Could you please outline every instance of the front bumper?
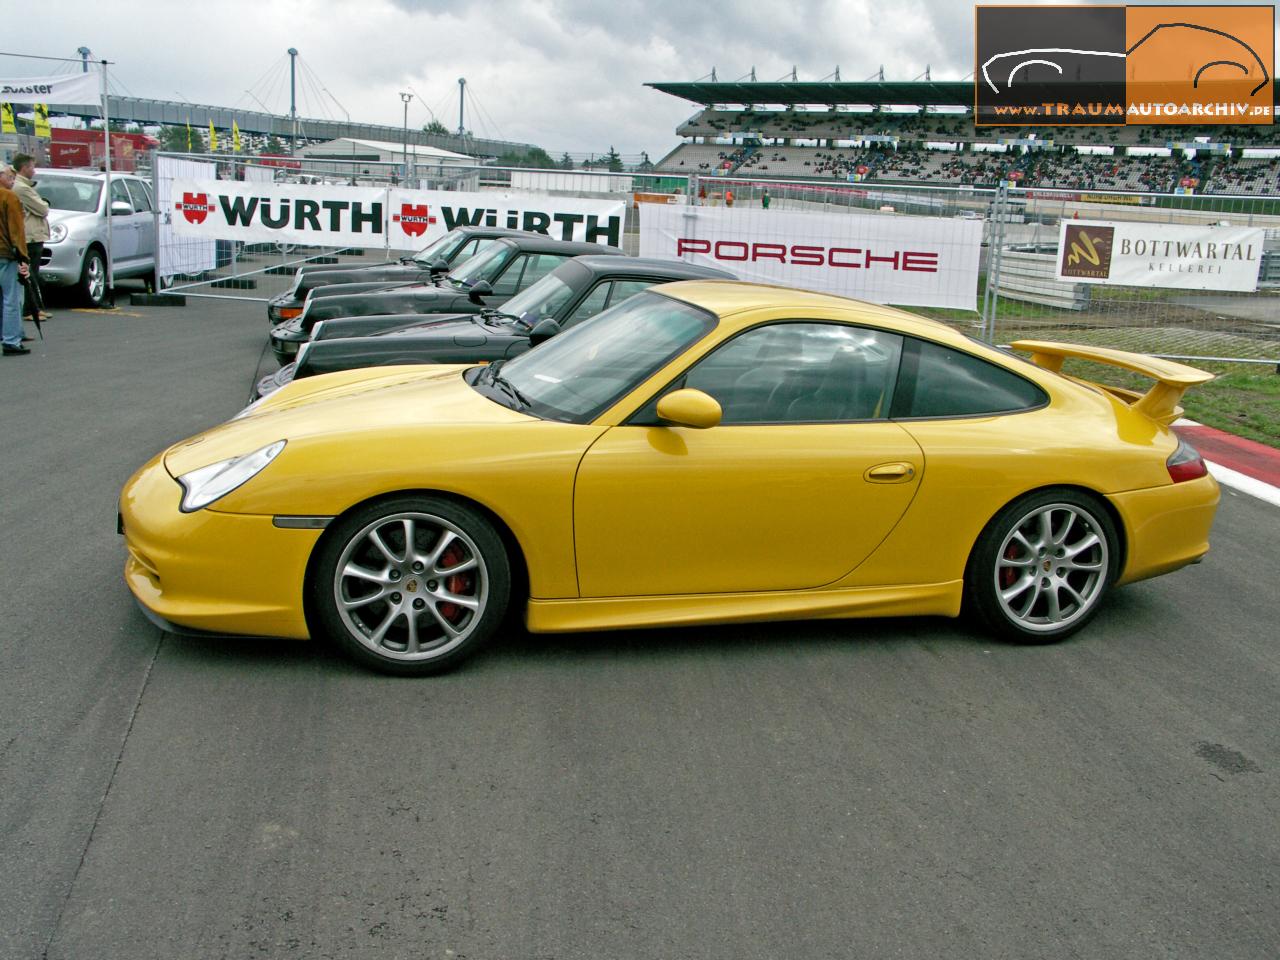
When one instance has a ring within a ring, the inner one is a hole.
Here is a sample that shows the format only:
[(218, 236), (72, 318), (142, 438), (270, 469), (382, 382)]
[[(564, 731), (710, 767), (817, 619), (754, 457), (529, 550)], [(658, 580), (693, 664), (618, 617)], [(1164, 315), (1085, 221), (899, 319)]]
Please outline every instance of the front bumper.
[(269, 321), (274, 325), (288, 321), (300, 315), (305, 302), (290, 291), (269, 299), (267, 306)]
[(1117, 583), (1125, 584), (1165, 574), (1201, 560), (1209, 551), (1209, 535), (1220, 497), (1219, 486), (1212, 476), (1207, 475), (1198, 479), (1159, 487), (1113, 494), (1109, 498), (1123, 520), (1127, 548), (1125, 564)]
[(159, 455), (134, 474), (121, 493), (120, 511), (127, 551), (124, 573), (129, 590), (153, 618), (184, 629), (209, 633), (302, 638), (309, 636), (302, 607), (306, 565), (322, 530), (277, 527), (272, 516), (227, 514), (208, 508), (191, 513), (180, 512), (181, 487), (167, 471)]
[(254, 399), (260, 399), (273, 393), (293, 380), (296, 368), (295, 363), (287, 363), (278, 370), (261, 378), (256, 385), (255, 395)]
[(40, 268), (40, 283), (62, 286), (70, 286), (79, 282), (83, 268), (84, 256), (88, 248), (88, 242), (67, 239), (57, 243), (46, 242), (45, 251)]
[(310, 339), (310, 332), (304, 329), (298, 320), (291, 320), (282, 323), (270, 332), (270, 342), (273, 353), (278, 361), (283, 365), (293, 360), (301, 346)]

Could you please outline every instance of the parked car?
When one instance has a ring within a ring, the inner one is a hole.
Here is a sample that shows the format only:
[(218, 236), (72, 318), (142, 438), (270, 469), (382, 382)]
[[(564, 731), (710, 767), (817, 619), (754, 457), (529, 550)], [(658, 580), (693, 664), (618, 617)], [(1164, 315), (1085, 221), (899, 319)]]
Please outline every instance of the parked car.
[[(491, 638), (515, 603), (532, 633), (795, 619), (921, 615), (953, 617), (970, 607), (993, 635), (1037, 645), (1069, 637), (1098, 613), (1110, 588), (1177, 570), (1204, 557), (1220, 491), (1199, 455), (1170, 429), (1181, 393), (1213, 376), (1171, 361), (1090, 346), (1031, 341), (1015, 343), (1033, 362), (971, 339), (942, 323), (840, 297), (730, 281), (691, 281), (644, 291), (519, 357), (489, 364), (351, 370), (294, 382), (217, 427), (159, 453), (126, 483), (120, 501), (128, 586), (151, 619), (168, 629), (332, 640), (360, 663), (391, 673), (421, 674), (453, 666)], [(1055, 372), (1067, 356), (1120, 367), (1157, 381), (1147, 394), (1103, 387)]]
[(154, 289), (155, 275), (155, 236), (154, 203), (150, 185), (142, 178), (126, 174), (112, 174), (110, 189), (105, 189), (106, 173), (88, 170), (70, 171), (41, 169), (37, 179), (37, 191), (50, 205), (50, 238), (41, 257), (40, 277), (43, 284), (77, 288), (86, 304), (97, 308), (105, 303), (107, 288), (107, 235), (110, 230), (114, 280), (143, 276)]
[(496, 239), (489, 247), (464, 263), (439, 283), (404, 286), (383, 290), (344, 292), (345, 284), (312, 290), (299, 317), (279, 324), (269, 332), (273, 353), (282, 364), (291, 361), (299, 346), (309, 339), (311, 329), (322, 320), (342, 317), (393, 314), (478, 313), (486, 307), (498, 307), (572, 257), (588, 254), (622, 256), (622, 250), (598, 244), (556, 240), (539, 234), (528, 233)]
[(524, 234), (520, 231), (486, 227), (458, 227), (412, 256), (390, 262), (338, 265), (304, 265), (295, 272), (294, 284), (291, 289), (268, 300), (268, 315), (271, 323), (276, 324), (300, 316), (306, 297), (312, 290), (330, 285), (361, 282), (419, 284), (429, 282), (435, 277), (448, 273), (450, 265), (459, 265), (483, 250), (494, 240), (501, 237)]
[(431, 363), (458, 363), (488, 361), (513, 356), (655, 284), (694, 279), (735, 279), (728, 271), (679, 261), (611, 256), (583, 256), (569, 260), (507, 302), (501, 312), (486, 309), (477, 315), (396, 315), (334, 319), (318, 323), (294, 361), (258, 381), (255, 397), (265, 396), (295, 379), (359, 367)]

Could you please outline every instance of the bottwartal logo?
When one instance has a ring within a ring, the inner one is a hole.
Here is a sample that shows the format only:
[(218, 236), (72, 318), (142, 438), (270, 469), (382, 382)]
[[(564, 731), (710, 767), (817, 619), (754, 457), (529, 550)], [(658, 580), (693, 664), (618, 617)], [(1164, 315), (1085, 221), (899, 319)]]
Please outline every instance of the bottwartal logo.
[(1078, 278), (1107, 279), (1110, 275), (1111, 260), (1114, 243), (1114, 227), (1068, 224), (1064, 236), (1061, 253), (1061, 276)]
[(392, 215), (393, 221), (399, 223), (405, 234), (412, 237), (419, 237), (426, 233), (430, 225), (437, 223), (437, 218), (429, 214), (429, 204), (416, 205), (402, 202), (400, 212)]
[(202, 224), (210, 213), (216, 208), (209, 200), (207, 194), (184, 192), (182, 200), (175, 203), (175, 209), (181, 211), (187, 222), (197, 225)]

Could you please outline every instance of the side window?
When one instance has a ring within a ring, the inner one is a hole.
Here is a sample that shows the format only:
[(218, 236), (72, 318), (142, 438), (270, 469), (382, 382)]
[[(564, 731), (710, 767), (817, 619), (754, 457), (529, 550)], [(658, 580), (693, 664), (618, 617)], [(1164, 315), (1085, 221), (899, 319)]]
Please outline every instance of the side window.
[(605, 281), (596, 285), (575, 309), (566, 319), (563, 326), (567, 328), (602, 311), (608, 298), (611, 286), (610, 281)]
[(494, 296), (513, 296), (520, 288), (520, 279), (530, 258), (526, 255), (512, 258), (502, 273), (491, 282)]
[(721, 403), (724, 424), (761, 423), (841, 422), (874, 419), (887, 416), (891, 388), (901, 346), (901, 338), (896, 334), (840, 324), (812, 322), (784, 322), (753, 329), (726, 343), (691, 369), (680, 386), (700, 389)]
[(126, 188), (124, 180), (119, 178), (112, 178), (110, 192), (110, 200), (112, 204), (118, 201), (122, 201), (130, 206), (131, 210), (133, 209), (133, 203)]
[(539, 280), (562, 264), (566, 258), (553, 254), (541, 254), (530, 257), (519, 285), (519, 289), (523, 290)]
[(480, 239), (472, 239), (467, 241), (457, 248), (450, 262), (460, 264), (473, 256), (479, 251)]
[(979, 358), (938, 344), (910, 339), (906, 344), (893, 409), (893, 417), (901, 418), (976, 416), (1012, 412), (1041, 406), (1047, 398), (1038, 386), (1003, 368)]
[(626, 299), (654, 285), (657, 281), (645, 279), (614, 281), (612, 293), (608, 302), (609, 307), (617, 305)]
[(126, 180), (126, 183), (132, 198), (132, 202), (135, 212), (151, 212), (152, 208), (147, 191), (141, 181)]

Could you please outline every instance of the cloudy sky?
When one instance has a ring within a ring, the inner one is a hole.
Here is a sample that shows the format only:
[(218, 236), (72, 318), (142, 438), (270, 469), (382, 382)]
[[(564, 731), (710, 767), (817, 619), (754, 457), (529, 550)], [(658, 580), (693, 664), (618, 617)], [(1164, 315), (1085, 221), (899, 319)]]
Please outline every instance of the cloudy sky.
[[(289, 108), (284, 50), (293, 45), (309, 71), (356, 120), (400, 125), (403, 118), (399, 91), (411, 89), (421, 97), (410, 105), (409, 122), (421, 127), (435, 110), (450, 129), (457, 125), (457, 78), (465, 77), (482, 111), (469, 111), (467, 126), (479, 135), (536, 143), (551, 151), (648, 151), (655, 160), (678, 142), (673, 128), (696, 109), (693, 105), (642, 86), (645, 81), (694, 80), (716, 68), (719, 79), (733, 81), (755, 67), (759, 80), (778, 80), (798, 66), (800, 80), (818, 80), (839, 66), (843, 80), (862, 80), (884, 66), (889, 79), (913, 79), (931, 65), (934, 79), (962, 79), (972, 71), (973, 7), (951, 0), (767, 0), (744, 4), (712, 4), (670, 0), (605, 2), (601, 0), (311, 0), (207, 0), (201, 4), (152, 0), (59, 0), (32, 8), (30, 16), (7, 18), (0, 45), (4, 52), (74, 57), (80, 45), (115, 63), (116, 93), (258, 109), (247, 89), (275, 112)], [(340, 107), (308, 80), (299, 95), (301, 115), (342, 118)], [(18, 76), (57, 71), (32, 62), (0, 56), (0, 75)]]

